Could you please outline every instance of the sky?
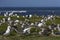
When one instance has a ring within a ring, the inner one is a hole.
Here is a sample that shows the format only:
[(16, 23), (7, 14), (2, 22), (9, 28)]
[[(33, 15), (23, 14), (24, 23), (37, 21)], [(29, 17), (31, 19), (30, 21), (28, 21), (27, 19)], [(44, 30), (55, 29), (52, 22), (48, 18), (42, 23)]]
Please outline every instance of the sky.
[(60, 0), (0, 0), (0, 7), (60, 7)]

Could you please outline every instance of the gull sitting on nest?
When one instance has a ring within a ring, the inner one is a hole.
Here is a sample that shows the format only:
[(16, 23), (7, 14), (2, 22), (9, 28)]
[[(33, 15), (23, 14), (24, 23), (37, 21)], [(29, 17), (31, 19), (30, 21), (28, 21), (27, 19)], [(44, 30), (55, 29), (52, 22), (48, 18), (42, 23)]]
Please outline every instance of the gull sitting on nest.
[(13, 14), (14, 13), (10, 13), (9, 16), (12, 16)]
[(10, 19), (12, 18), (8, 17), (8, 21), (12, 20)]
[(39, 23), (38, 26), (39, 27), (43, 26), (43, 23)]
[(24, 33), (28, 32), (30, 35), (30, 31), (31, 27), (27, 28), (26, 27), (23, 31), (23, 33)]
[(16, 17), (19, 18), (19, 16)]
[(48, 16), (47, 20), (48, 19), (49, 20), (54, 17), (53, 16), (54, 15)]
[(8, 35), (10, 32), (11, 26), (8, 26), (6, 32), (2, 35)]
[(29, 17), (30, 18), (33, 16), (30, 14)]
[(5, 17), (8, 15), (4, 14)]
[(15, 22), (19, 22), (19, 20), (15, 20)]
[(3, 18), (3, 23), (5, 23), (5, 18)]

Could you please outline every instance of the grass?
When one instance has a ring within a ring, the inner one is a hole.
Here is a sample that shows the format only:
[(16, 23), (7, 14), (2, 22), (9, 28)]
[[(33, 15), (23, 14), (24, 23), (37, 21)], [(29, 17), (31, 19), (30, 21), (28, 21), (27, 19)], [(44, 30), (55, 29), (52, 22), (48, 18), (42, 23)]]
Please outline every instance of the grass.
[(16, 16), (12, 16), (11, 18), (12, 20), (16, 20), (16, 19), (24, 21), (26, 19), (24, 18), (21, 16), (20, 15), (18, 19)]
[(47, 26), (51, 25), (52, 21), (50, 20), (49, 19), (46, 23)]
[(7, 24), (5, 23), (3, 23), (0, 27), (0, 32), (4, 32), (7, 28)]
[(43, 17), (38, 17), (34, 16), (28, 20), (30, 20), (30, 22), (34, 22), (33, 23), (41, 20), (42, 18)]
[(46, 24), (47, 26), (53, 24), (51, 23), (60, 24), (60, 18), (55, 17), (55, 20), (51, 20), (53, 21), (49, 20), (47, 21)]
[(52, 21), (56, 24), (60, 24), (60, 18), (57, 18), (56, 16), (55, 20)]
[(14, 36), (0, 36), (0, 39), (3, 40), (60, 40), (60, 37), (50, 36), (42, 36), (36, 35), (24, 36), (20, 36), (16, 35)]
[[(1, 35), (0, 36), (0, 40), (60, 40), (60, 35), (59, 37), (51, 36), (46, 36), (34, 35), (29, 35), (25, 36), (27, 35), (22, 35), (17, 33), (14, 31), (12, 32), (11, 33), (11, 34), (7, 36)], [(30, 20), (30, 22), (36, 22), (41, 20), (43, 18), (34, 16), (28, 20)], [(3, 31), (5, 31), (7, 26), (7, 23), (5, 23), (1, 25), (0, 28), (0, 32)], [(60, 24), (60, 18), (54, 18), (57, 20), (53, 20), (54, 23), (59, 24)], [(48, 20), (46, 23), (46, 25), (49, 25), (53, 22), (49, 20)], [(24, 19), (21, 15), (18, 20), (20, 20), (24, 21), (25, 19), (25, 17)], [(14, 20), (17, 19), (16, 15), (15, 17), (10, 17)], [(2, 16), (0, 16), (0, 19), (5, 18)], [(20, 26), (20, 25), (19, 24), (19, 26)]]
[(0, 21), (2, 18), (6, 18), (4, 16), (0, 16)]

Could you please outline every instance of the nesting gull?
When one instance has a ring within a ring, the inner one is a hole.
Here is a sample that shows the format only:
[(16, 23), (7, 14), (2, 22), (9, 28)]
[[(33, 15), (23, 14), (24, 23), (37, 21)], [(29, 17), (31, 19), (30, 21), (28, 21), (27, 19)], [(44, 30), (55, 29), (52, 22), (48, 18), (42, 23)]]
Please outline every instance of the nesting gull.
[(10, 32), (11, 26), (8, 26), (6, 32), (2, 35), (8, 35)]

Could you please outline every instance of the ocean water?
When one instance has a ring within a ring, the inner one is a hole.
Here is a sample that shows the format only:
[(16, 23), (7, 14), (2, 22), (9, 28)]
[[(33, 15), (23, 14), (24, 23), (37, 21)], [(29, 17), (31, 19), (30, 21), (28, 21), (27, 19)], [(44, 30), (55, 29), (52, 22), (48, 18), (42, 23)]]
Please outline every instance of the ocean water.
[(0, 7), (0, 13), (2, 10), (2, 14), (1, 14), (2, 16), (4, 12), (11, 11), (22, 11), (20, 10), (24, 11), (23, 10), (28, 12), (24, 13), (17, 13), (20, 15), (29, 15), (30, 14), (35, 15), (33, 14), (40, 15), (60, 15), (60, 7)]

